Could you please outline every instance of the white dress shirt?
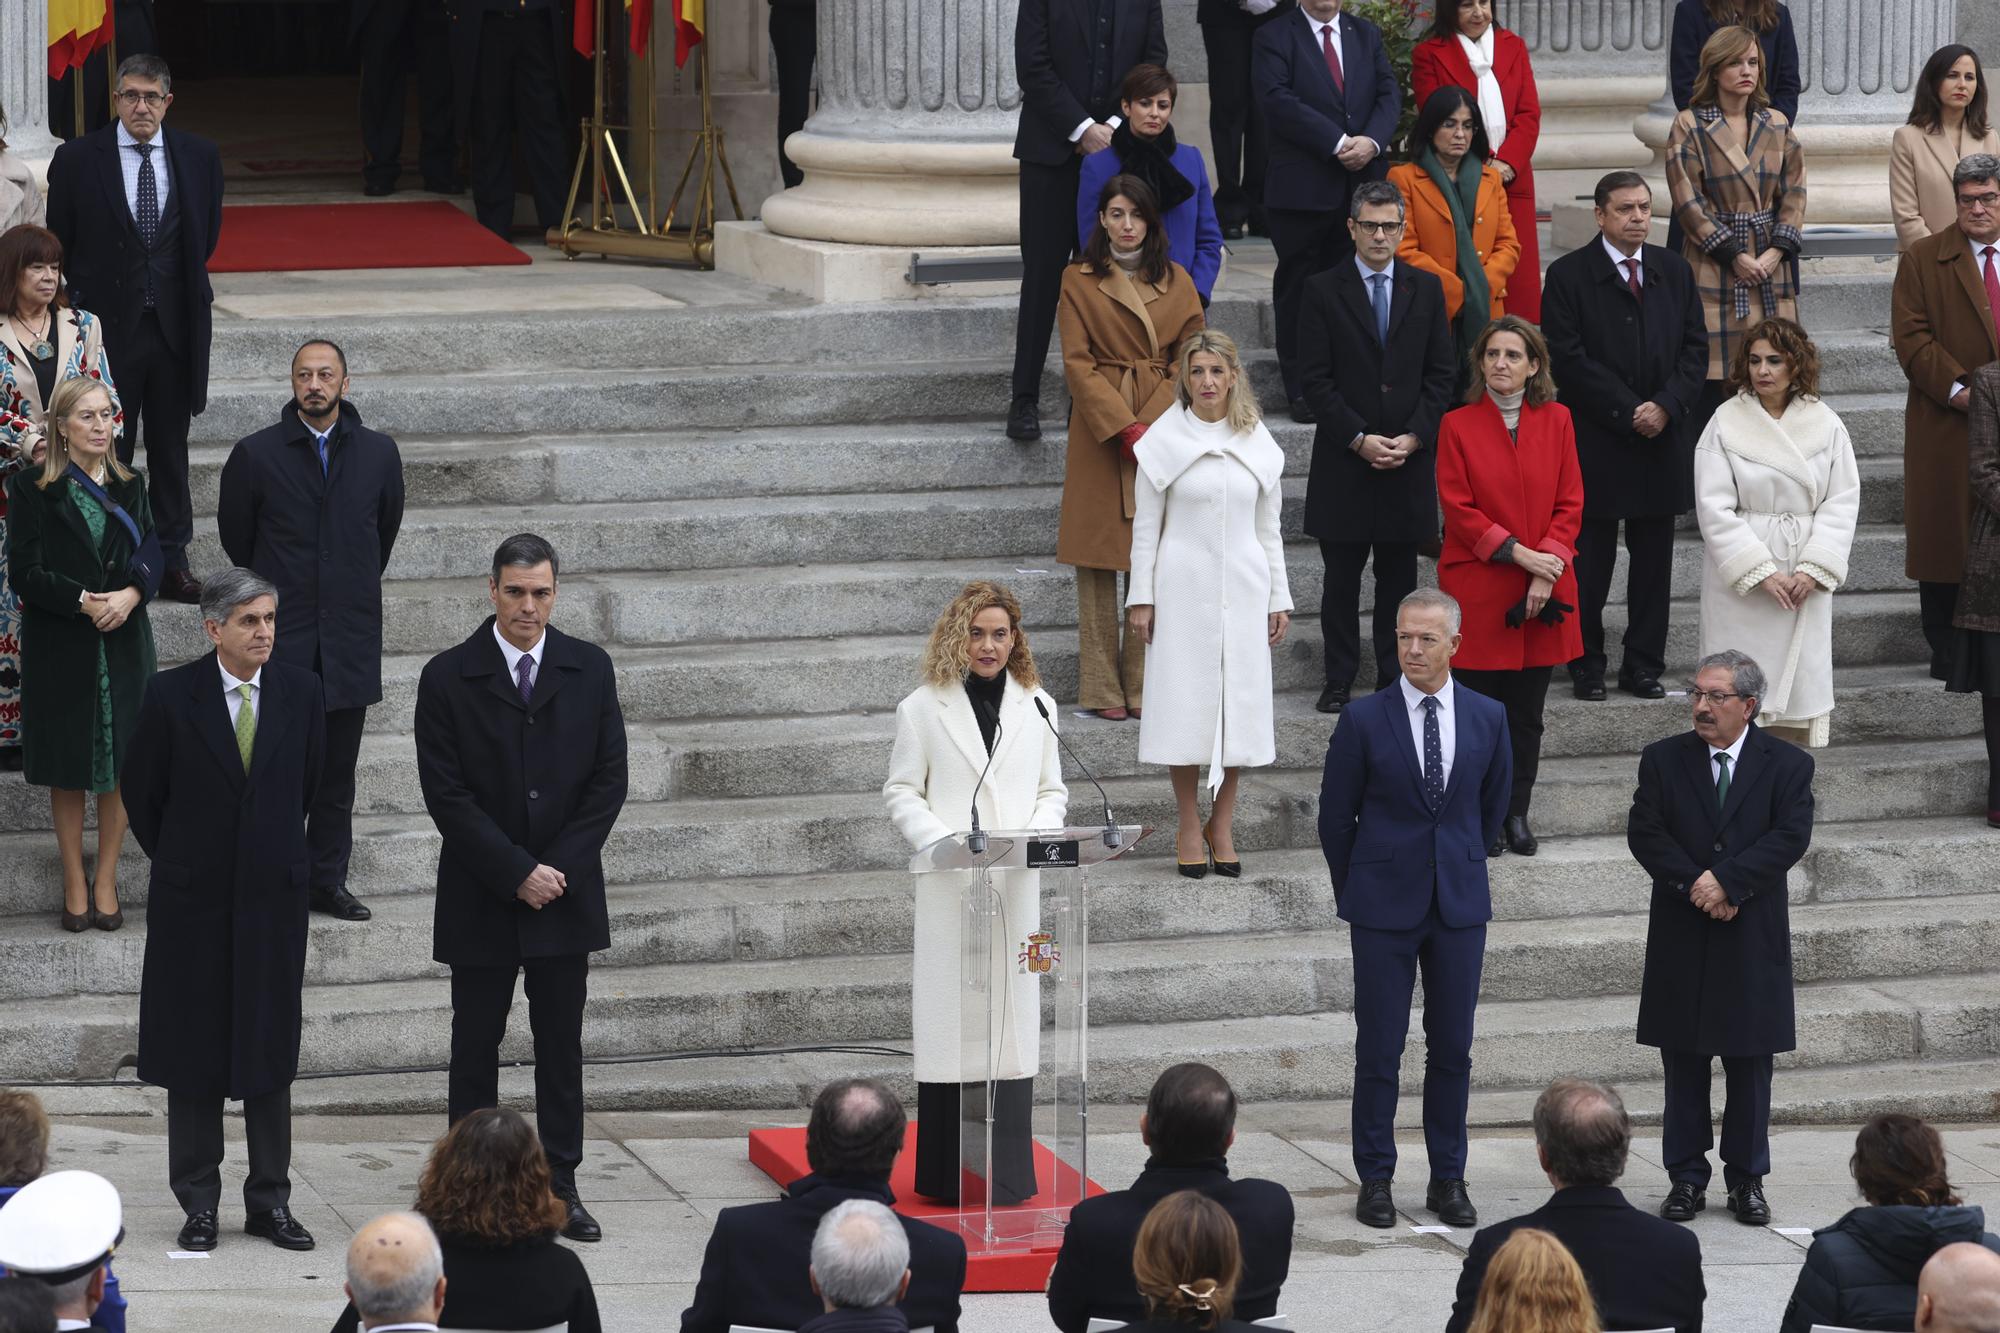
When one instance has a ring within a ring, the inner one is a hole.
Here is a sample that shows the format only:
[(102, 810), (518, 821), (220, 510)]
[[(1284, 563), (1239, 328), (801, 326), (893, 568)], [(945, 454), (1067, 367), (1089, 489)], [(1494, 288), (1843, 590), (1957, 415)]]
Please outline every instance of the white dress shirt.
[(242, 702), (241, 687), (246, 683), (251, 686), (250, 701), (254, 718), (261, 721), (261, 667), (246, 681), (234, 677), (227, 668), (222, 666), (218, 657), (218, 667), (224, 689), (232, 730), (236, 724)]
[[(138, 193), (141, 156), (134, 146), (139, 143), (119, 120), (116, 130), (120, 164), (126, 200), (131, 217), (136, 221), (138, 217)], [(150, 156), (154, 169), (158, 205), (164, 218), (170, 189), (170, 173), (168, 169), (168, 155), (163, 132), (157, 130), (150, 141), (154, 150)]]
[(1733, 743), (1724, 750), (1709, 746), (1709, 775), (1712, 786), (1720, 776), (1720, 767), (1716, 761), (1718, 755), (1727, 754), (1729, 758), (1730, 779), (1733, 786), (1740, 776), (1739, 768), (1741, 753), (1750, 728), (1746, 726)]
[(1455, 684), (1449, 676), (1434, 696), (1426, 695), (1403, 676), (1399, 682), (1409, 719), (1420, 775), (1423, 771), (1425, 718), (1423, 699), (1434, 697), (1440, 702), (1437, 712), (1443, 772), (1441, 782), (1448, 785), (1454, 763), (1455, 741)]
[(505, 660), (509, 676), (518, 686), (518, 663), (524, 656), (530, 658), (534, 664), (530, 671), (530, 691), (539, 680), (543, 652), (546, 642), (546, 631), (526, 653), (509, 642), (500, 632), (496, 621), (493, 632)]
[(1643, 246), (1631, 256), (1626, 256), (1601, 235), (1600, 240), (1605, 251), (1610, 257), (1621, 280), (1629, 282), (1627, 263), (1636, 264), (1640, 285), (1644, 286)]

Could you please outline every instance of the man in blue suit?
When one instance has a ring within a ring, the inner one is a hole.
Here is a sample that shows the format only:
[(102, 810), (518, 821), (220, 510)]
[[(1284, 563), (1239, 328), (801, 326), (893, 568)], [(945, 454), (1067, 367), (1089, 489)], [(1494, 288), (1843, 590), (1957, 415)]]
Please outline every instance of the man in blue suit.
[(1346, 228), (1351, 188), (1365, 181), (1384, 179), (1387, 168), (1384, 152), (1401, 113), (1400, 88), (1392, 72), (1379, 30), (1365, 20), (1342, 13), (1342, 0), (1301, 0), (1299, 9), (1265, 25), (1255, 35), (1252, 58), (1252, 86), (1258, 91), (1270, 139), (1264, 193), (1268, 231), (1278, 260), (1274, 280), (1277, 352), (1293, 420), (1306, 423), (1315, 419), (1303, 393), (1296, 353), (1299, 306), (1307, 278), (1353, 256), (1353, 245)]
[(1345, 708), (1328, 747), (1319, 811), (1319, 832), (1341, 918), (1350, 924), (1357, 1034), (1352, 1112), (1353, 1155), (1361, 1189), (1355, 1216), (1367, 1225), (1389, 1228), (1397, 1219), (1391, 1189), (1397, 1155), (1393, 1132), (1400, 1069), (1415, 979), (1421, 968), (1426, 999), (1423, 1121), (1431, 1171), (1425, 1205), (1450, 1227), (1475, 1227), (1478, 1218), (1464, 1183), (1472, 1040), (1487, 921), (1492, 917), (1485, 850), (1499, 834), (1506, 814), (1513, 769), (1503, 708), (1473, 691), (1456, 688), (1449, 665), (1460, 644), (1461, 613), (1455, 598), (1427, 587), (1410, 593), (1399, 603), (1396, 633), (1401, 679)]

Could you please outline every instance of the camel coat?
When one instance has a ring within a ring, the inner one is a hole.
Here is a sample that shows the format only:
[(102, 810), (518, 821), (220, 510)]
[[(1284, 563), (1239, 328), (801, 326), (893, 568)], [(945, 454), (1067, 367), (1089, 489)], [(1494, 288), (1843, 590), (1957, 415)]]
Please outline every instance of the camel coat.
[[(1405, 195), (1407, 220), (1396, 258), (1438, 276), (1443, 284), (1448, 318), (1457, 319), (1464, 301), (1464, 286), (1457, 273), (1456, 231), (1447, 200), (1427, 172), (1412, 161), (1391, 167), (1386, 178)], [(1522, 249), (1511, 215), (1506, 189), (1496, 168), (1489, 164), (1482, 171), (1472, 234), (1490, 289), (1492, 319), (1505, 314), (1508, 283), (1521, 259)]]
[(1892, 295), (1892, 341), (1910, 385), (1905, 415), (1904, 512), (1906, 531), (1906, 577), (1924, 582), (1957, 583), (1963, 568), (1972, 503), (1968, 479), (1967, 416), (1950, 405), (1953, 383), (1970, 381), (1971, 371), (2000, 357), (2000, 347), (1981, 274), (1967, 238), (1955, 224), (1908, 247), (1899, 263)]
[(1081, 262), (1064, 270), (1058, 312), (1064, 373), (1071, 400), (1065, 476), (1056, 559), (1070, 566), (1121, 571), (1128, 568), (1135, 497), (1136, 464), (1125, 456), (1116, 437), (1135, 421), (1150, 424), (1174, 404), (1173, 363), (1180, 341), (1205, 325), (1201, 302), (1188, 273), (1173, 263), (1161, 284), (1141, 283), (1114, 266), (1109, 276), (1096, 276)]
[[(898, 704), (896, 736), (883, 793), (893, 823), (914, 850), (970, 828), (969, 813), (976, 788), (982, 828), (990, 831), (1060, 829), (1066, 824), (1067, 798), (1053, 726), (1060, 713), (1052, 698), (1040, 690), (1026, 691), (1010, 676), (1005, 686), (999, 713), (1000, 728), (983, 785), (978, 779), (989, 757), (965, 687), (921, 685)], [(968, 1050), (960, 1025), (963, 897), (974, 881), (971, 872), (943, 871), (915, 875), (912, 1017), (915, 1078), (920, 1083), (985, 1082), (975, 1042)], [(1025, 1078), (1037, 1072), (1040, 1023), (1036, 976), (1018, 971), (1015, 956), (1039, 923), (1039, 873), (1009, 870), (993, 876), (1005, 921), (989, 963), (1013, 990), (997, 1038), (997, 1079)], [(1039, 697), (1051, 723), (1045, 726), (1033, 707)]]
[[(1906, 250), (1917, 241), (1953, 226), (1958, 214), (1951, 176), (1960, 157), (1944, 134), (1927, 132), (1912, 124), (1895, 129), (1890, 150), (1890, 191), (1892, 216), (1896, 226), (1900, 250)], [(1990, 129), (1984, 138), (1963, 138), (1964, 154), (2000, 154), (2000, 129)]]

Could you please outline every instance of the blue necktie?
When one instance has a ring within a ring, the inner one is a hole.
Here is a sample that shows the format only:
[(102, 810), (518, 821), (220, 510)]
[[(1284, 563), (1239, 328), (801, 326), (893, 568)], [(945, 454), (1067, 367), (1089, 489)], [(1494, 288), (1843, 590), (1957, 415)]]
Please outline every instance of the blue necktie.
[(1423, 782), (1426, 799), (1434, 810), (1441, 804), (1444, 793), (1444, 784), (1440, 727), (1438, 719), (1439, 702), (1435, 696), (1427, 696), (1421, 701), (1425, 712), (1424, 731), (1424, 759)]
[(1387, 288), (1388, 276), (1385, 272), (1370, 275), (1370, 282), (1372, 290), (1371, 300), (1377, 328), (1378, 341), (1386, 349), (1388, 336), (1390, 314)]
[(317, 435), (316, 440), (316, 447), (318, 456), (322, 469), (323, 478), (327, 476), (329, 468), (328, 435)]

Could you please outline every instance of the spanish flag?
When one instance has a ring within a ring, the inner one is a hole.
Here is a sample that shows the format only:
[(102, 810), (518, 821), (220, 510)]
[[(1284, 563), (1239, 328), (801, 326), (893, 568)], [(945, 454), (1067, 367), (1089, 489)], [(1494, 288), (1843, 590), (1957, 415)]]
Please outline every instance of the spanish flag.
[(48, 0), (48, 68), (51, 79), (60, 79), (69, 69), (81, 67), (90, 55), (111, 42), (114, 28), (111, 0)]
[[(675, 41), (675, 62), (677, 67), (684, 66), (693, 48), (701, 43), (704, 37), (705, 20), (704, 15), (705, 0), (672, 0), (674, 15)], [(641, 1), (650, 4), (650, 0)]]
[[(627, 12), (630, 48), (634, 54), (643, 54), (647, 48), (652, 28), (653, 0), (621, 0)], [(595, 55), (596, 43), (595, 22), (596, 0), (576, 0), (573, 22), (573, 46), (581, 56)], [(698, 18), (695, 41), (700, 41)], [(693, 0), (699, 15), (700, 0)]]

